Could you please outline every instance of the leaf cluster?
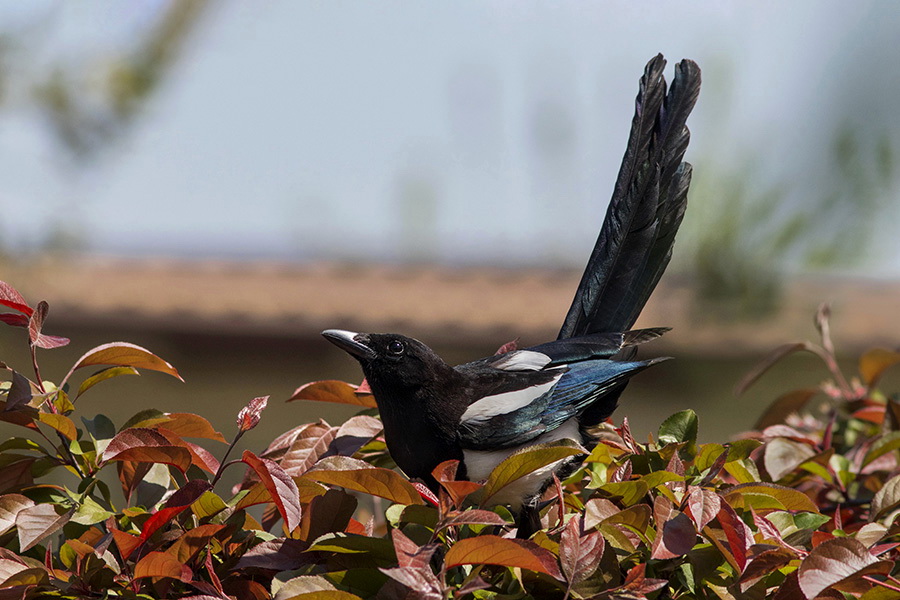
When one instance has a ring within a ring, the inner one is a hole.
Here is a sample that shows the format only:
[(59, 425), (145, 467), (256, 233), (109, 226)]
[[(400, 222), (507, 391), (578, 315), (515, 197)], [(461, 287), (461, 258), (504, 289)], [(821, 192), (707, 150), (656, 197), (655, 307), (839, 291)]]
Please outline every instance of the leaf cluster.
[[(900, 361), (900, 353), (875, 349), (861, 357), (858, 378), (847, 379), (837, 367), (825, 308), (816, 317), (822, 341), (783, 346), (746, 378), (744, 388), (784, 355), (801, 350), (820, 355), (832, 377), (819, 388), (793, 391), (776, 400), (753, 430), (728, 443), (698, 443), (698, 416), (688, 409), (667, 418), (645, 444), (635, 440), (627, 423), (602, 426), (590, 451), (570, 442), (534, 446), (506, 458), (483, 483), (458, 480), (456, 461), (441, 463), (432, 474), (441, 487), (437, 494), (395, 470), (367, 387), (326, 380), (299, 387), (291, 399), (359, 404), (363, 411), (338, 427), (322, 421), (292, 427), (258, 454), (246, 449), (229, 461), (243, 434), (259, 423), (268, 398), (253, 398), (238, 415), (230, 442), (200, 415), (143, 410), (119, 427), (102, 415), (74, 420), (76, 401), (96, 384), (144, 369), (180, 377), (173, 366), (141, 347), (117, 341), (87, 351), (57, 385), (41, 378), (35, 349), (58, 347), (69, 340), (41, 333), (48, 310), (45, 302), (33, 308), (12, 287), (0, 282), (0, 304), (15, 312), (0, 315), (2, 322), (28, 330), (33, 377), (0, 362), (10, 378), (0, 385), (0, 419), (24, 431), (0, 445), (0, 598), (250, 598), (254, 599), (461, 598), (727, 599), (732, 598), (900, 598), (895, 562), (900, 552), (900, 402), (875, 388), (883, 371)], [(580, 467), (562, 481), (555, 479), (542, 497), (541, 528), (528, 541), (514, 538), (514, 515), (492, 500), (501, 490), (537, 470), (571, 457), (581, 457)], [(232, 489), (222, 489), (221, 473), (234, 465), (245, 469), (243, 480)]]

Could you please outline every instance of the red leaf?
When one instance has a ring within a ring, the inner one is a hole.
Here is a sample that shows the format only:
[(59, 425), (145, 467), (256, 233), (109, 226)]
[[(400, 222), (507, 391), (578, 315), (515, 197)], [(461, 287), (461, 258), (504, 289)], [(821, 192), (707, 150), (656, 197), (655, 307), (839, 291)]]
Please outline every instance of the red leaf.
[(25, 315), (14, 313), (0, 313), (0, 321), (12, 326), (26, 328), (29, 324), (29, 318)]
[(755, 556), (747, 565), (740, 579), (741, 583), (746, 585), (742, 585), (742, 588), (745, 592), (750, 586), (754, 582), (760, 578), (771, 573), (787, 564), (796, 557), (796, 554), (785, 548), (773, 548), (775, 549), (766, 550)]
[(697, 487), (691, 486), (687, 504), (688, 511), (695, 524), (698, 531), (703, 529), (709, 522), (713, 520), (720, 511), (721, 503), (721, 498), (714, 492)]
[(291, 477), (276, 463), (270, 459), (260, 458), (248, 450), (245, 450), (241, 460), (252, 468), (268, 490), (285, 523), (287, 531), (293, 531), (301, 522), (301, 506), (299, 500), (299, 492), (297, 486)]
[(617, 590), (632, 592), (641, 597), (667, 586), (668, 581), (663, 579), (653, 579), (645, 577), (646, 567), (646, 563), (641, 563), (630, 569), (627, 574), (625, 582)]
[(518, 343), (520, 338), (516, 338), (502, 345), (495, 353), (495, 355), (503, 354), (515, 351), (518, 349)]
[(492, 535), (483, 535), (460, 540), (450, 548), (445, 557), (445, 566), (451, 567), (469, 564), (491, 564), (509, 567), (517, 567), (546, 574), (561, 580), (562, 576), (554, 555), (549, 551), (530, 541), (505, 538)]
[(269, 395), (262, 397), (257, 397), (251, 400), (245, 407), (241, 409), (237, 418), (237, 424), (240, 432), (245, 432), (252, 429), (257, 426), (261, 418), (261, 412), (266, 408)]
[(126, 461), (169, 464), (184, 472), (190, 467), (192, 460), (191, 454), (186, 448), (172, 444), (167, 438), (155, 430), (143, 428), (129, 428), (118, 433), (109, 443), (103, 454), (103, 461)]
[(730, 505), (723, 501), (718, 517), (719, 522), (728, 541), (728, 545), (731, 552), (740, 571), (743, 572), (747, 561), (747, 557), (746, 552), (748, 547), (748, 541), (746, 533), (746, 526)]
[(439, 580), (429, 568), (419, 568), (405, 567), (404, 566), (393, 568), (379, 568), (380, 571), (389, 577), (405, 586), (414, 592), (416, 600), (441, 600), (446, 597)]
[(0, 280), (0, 305), (2, 305), (20, 312), (30, 317), (34, 311), (27, 303), (22, 295), (10, 285)]
[(436, 507), (440, 507), (440, 499), (424, 484), (417, 481), (410, 482), (421, 498)]
[(570, 587), (587, 579), (595, 572), (599, 565), (605, 546), (604, 539), (598, 530), (585, 530), (582, 516), (570, 519), (560, 536), (559, 555), (562, 568)]
[(889, 575), (893, 565), (892, 561), (880, 561), (868, 551), (864, 545), (856, 539), (843, 537), (826, 541), (813, 549), (800, 565), (798, 572), (799, 586), (807, 598), (814, 598), (830, 587), (841, 589), (856, 582), (865, 575), (878, 574)]
[(26, 406), (33, 397), (31, 382), (25, 377), (16, 371), (13, 371), (13, 379), (10, 387), (8, 391), (6, 405), (3, 412), (13, 411)]
[(139, 540), (144, 542), (161, 527), (169, 522), (180, 513), (191, 506), (204, 492), (212, 489), (212, 485), (208, 481), (198, 479), (190, 481), (173, 494), (158, 511), (149, 518), (144, 525)]
[(494, 512), (488, 510), (478, 509), (470, 509), (461, 512), (454, 516), (448, 518), (439, 524), (438, 529), (454, 526), (468, 525), (475, 524), (486, 525), (507, 526), (511, 524), (506, 522), (501, 516)]
[(421, 548), (400, 530), (396, 528), (392, 530), (391, 535), (399, 567), (424, 568), (428, 568), (430, 573), (429, 565), (431, 558), (437, 547), (436, 545), (428, 545)]
[(356, 389), (355, 393), (359, 395), (374, 395), (370, 387), (366, 378), (365, 377)]
[(654, 516), (657, 532), (653, 543), (652, 558), (657, 559), (669, 559), (687, 554), (693, 547), (696, 541), (696, 531), (692, 522), (685, 514), (673, 508), (671, 502), (663, 496), (658, 496), (654, 503)]
[(243, 554), (235, 567), (237, 570), (253, 567), (277, 571), (285, 571), (295, 569), (308, 561), (310, 557), (305, 552), (309, 545), (307, 542), (295, 539), (277, 538), (277, 539), (261, 542)]
[(289, 449), (278, 462), (287, 473), (293, 477), (300, 476), (311, 468), (321, 458), (325, 456), (338, 433), (338, 427), (329, 427), (310, 431), (319, 435), (300, 436), (292, 443)]
[(193, 578), (193, 574), (190, 568), (185, 565), (169, 554), (162, 552), (150, 552), (137, 563), (134, 568), (134, 579), (146, 577), (161, 577), (177, 579), (187, 583), (191, 582)]

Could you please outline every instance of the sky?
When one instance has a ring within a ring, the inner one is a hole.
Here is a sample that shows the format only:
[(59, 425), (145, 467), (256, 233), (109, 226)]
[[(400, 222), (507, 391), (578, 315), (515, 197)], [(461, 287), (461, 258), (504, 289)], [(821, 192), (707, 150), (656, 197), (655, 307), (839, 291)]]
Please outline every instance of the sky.
[[(706, 179), (705, 194), (688, 211), (685, 237), (717, 227), (729, 178), (746, 178), (751, 190), (783, 189), (785, 206), (805, 206), (840, 184), (828, 159), (836, 124), (898, 140), (900, 124), (890, 99), (900, 92), (900, 70), (893, 58), (900, 16), (879, 10), (879, 2), (470, 2), (295, 2), (286, 0), (261, 3), (212, 2), (169, 72), (128, 130), (89, 162), (69, 158), (26, 94), (7, 96), (0, 106), (0, 233), (7, 248), (35, 248), (53, 227), (75, 232), (87, 252), (120, 255), (331, 260), (435, 261), (440, 263), (575, 266), (583, 264), (602, 221), (627, 136), (638, 79), (647, 60), (660, 51), (673, 63), (684, 56), (698, 61), (705, 77), (701, 98), (689, 122), (694, 137), (687, 158)], [(126, 3), (90, 0), (81, 3), (0, 1), (7, 24), (41, 23), (35, 51), (8, 66), (21, 80), (52, 65), (99, 64), (130, 43), (166, 4), (160, 0)], [(896, 184), (880, 187), (866, 274), (900, 277), (900, 238), (891, 231), (899, 216)]]

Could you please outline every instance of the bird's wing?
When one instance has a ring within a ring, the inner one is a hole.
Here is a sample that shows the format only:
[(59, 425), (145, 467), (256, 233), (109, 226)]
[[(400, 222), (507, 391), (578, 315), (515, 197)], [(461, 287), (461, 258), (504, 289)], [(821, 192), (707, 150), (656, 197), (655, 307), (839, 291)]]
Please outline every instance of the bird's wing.
[(608, 391), (649, 366), (665, 359), (655, 359), (646, 361), (625, 362), (606, 360), (584, 361), (545, 372), (553, 374), (553, 378), (539, 384), (482, 398), (470, 404), (461, 417), (458, 433), (460, 447), (470, 450), (495, 450), (524, 445), (541, 435), (558, 427), (596, 401)]
[(618, 354), (624, 349), (648, 342), (659, 337), (670, 329), (661, 327), (635, 330), (617, 333), (599, 333), (581, 337), (556, 340), (528, 348), (524, 351), (534, 352), (550, 357), (545, 366), (549, 367), (594, 359), (610, 358)]
[(700, 70), (694, 62), (685, 59), (676, 65), (674, 81), (667, 95), (664, 74), (665, 60), (659, 55), (648, 63), (641, 81), (629, 141), (603, 225), (571, 306), (559, 334), (559, 339), (577, 337), (599, 332), (624, 331), (631, 328), (668, 263), (674, 238), (684, 213), (691, 172), (690, 166), (682, 161), (689, 139), (686, 120), (697, 99), (700, 83)]

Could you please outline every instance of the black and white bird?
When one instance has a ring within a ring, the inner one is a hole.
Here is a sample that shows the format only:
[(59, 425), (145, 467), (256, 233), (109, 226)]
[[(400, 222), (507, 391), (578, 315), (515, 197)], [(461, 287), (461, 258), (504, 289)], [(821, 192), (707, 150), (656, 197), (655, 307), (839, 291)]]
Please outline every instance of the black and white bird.
[[(696, 64), (686, 59), (676, 65), (674, 81), (667, 93), (664, 75), (665, 60), (660, 54), (649, 62), (640, 83), (628, 145), (603, 226), (557, 340), (452, 367), (422, 342), (397, 334), (325, 330), (322, 335), (358, 360), (375, 397), (384, 426), (385, 441), (396, 464), (411, 478), (420, 478), (437, 491), (431, 471), (444, 460), (460, 460), (458, 475), (475, 481), (484, 479), (499, 462), (523, 447), (568, 438), (592, 447), (591, 429), (611, 415), (629, 378), (663, 359), (634, 360), (636, 346), (660, 336), (666, 328), (630, 330), (670, 260), (675, 235), (684, 214), (692, 167), (682, 160), (690, 138), (685, 122), (699, 94), (700, 72)], [(536, 500), (551, 480), (552, 471), (565, 467), (563, 460), (520, 480), (492, 499), (520, 511), (520, 536), (534, 526)]]

